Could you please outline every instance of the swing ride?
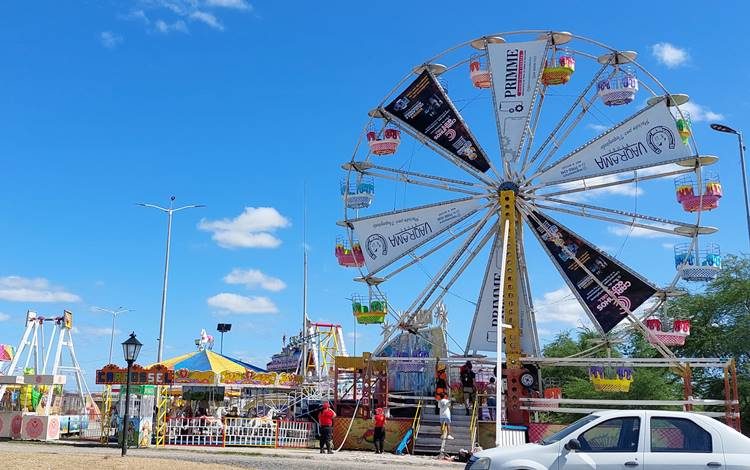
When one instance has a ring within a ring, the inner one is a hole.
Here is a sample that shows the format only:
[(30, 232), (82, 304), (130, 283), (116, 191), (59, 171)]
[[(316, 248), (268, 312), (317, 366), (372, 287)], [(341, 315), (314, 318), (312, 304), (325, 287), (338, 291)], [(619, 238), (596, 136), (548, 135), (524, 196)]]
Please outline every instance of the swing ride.
[[(686, 401), (690, 393), (690, 366), (669, 349), (683, 344), (691, 331), (689, 319), (668, 319), (664, 308), (669, 299), (681, 293), (680, 282), (705, 282), (716, 278), (722, 266), (719, 245), (702, 240), (718, 230), (704, 223), (708, 212), (717, 208), (723, 193), (717, 174), (705, 170), (719, 159), (699, 152), (686, 106), (689, 96), (673, 93), (637, 61), (637, 52), (612, 48), (595, 40), (565, 32), (519, 31), (487, 35), (452, 47), (410, 70), (370, 112), (370, 117), (350, 160), (345, 163), (343, 218), (338, 223), (347, 233), (336, 242), (338, 264), (356, 269), (370, 296), (352, 301), (353, 313), (359, 323), (383, 323), (383, 337), (375, 355), (395, 336), (411, 329), (418, 316), (435, 311), (456, 286), (468, 286), (483, 265), (483, 275), (464, 355), (500, 351), (498, 324), (508, 324), (502, 342), (508, 423), (527, 423), (531, 389), (542, 389), (541, 376), (533, 365), (552, 365), (555, 361), (541, 356), (529, 265), (528, 238), (535, 238), (602, 339), (599, 351), (634, 331), (642, 334), (661, 356), (659, 365), (679, 370), (685, 379)], [(660, 287), (645, 275), (655, 270), (631, 268), (617, 255), (578, 234), (578, 229), (596, 234), (599, 227), (610, 234), (669, 236), (685, 241), (674, 245), (675, 276)], [(607, 392), (627, 392), (641, 363), (622, 358), (583, 357), (575, 364), (586, 366), (594, 389)], [(429, 281), (403, 309), (395, 309), (392, 298), (377, 316), (373, 314), (374, 303), (386, 299), (383, 291), (398, 274), (418, 267), (427, 273)], [(663, 178), (673, 178), (681, 215), (672, 207), (665, 207), (662, 214), (649, 214), (620, 195), (641, 195), (643, 186), (658, 188)], [(403, 206), (364, 214), (378, 207), (371, 196), (364, 205), (349, 200), (361, 185), (403, 195)], [(712, 361), (733, 377), (724, 361)], [(396, 134), (398, 142), (384, 150), (380, 143), (393, 141)], [(406, 190), (414, 204), (406, 204)]]
[[(24, 333), (6, 369), (0, 373), (0, 401), (9, 390), (7, 404), (16, 405), (6, 409), (0, 409), (0, 437), (27, 440), (54, 440), (70, 430), (65, 428), (75, 417), (79, 431), (88, 426), (88, 412), (96, 407), (76, 355), (73, 342), (73, 314), (66, 310), (61, 316), (46, 317), (31, 311), (27, 312)], [(65, 394), (63, 388), (67, 381), (68, 375), (72, 375), (76, 384), (75, 395)], [(52, 332), (45, 342), (45, 325), (52, 325)], [(65, 364), (63, 351), (69, 355), (70, 365)]]

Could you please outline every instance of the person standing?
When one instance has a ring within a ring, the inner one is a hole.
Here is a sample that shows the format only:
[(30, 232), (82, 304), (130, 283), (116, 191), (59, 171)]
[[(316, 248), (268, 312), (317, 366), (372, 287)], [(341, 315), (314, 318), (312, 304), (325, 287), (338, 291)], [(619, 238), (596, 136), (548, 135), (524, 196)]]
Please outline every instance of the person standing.
[(451, 403), (444, 392), (438, 402), (440, 412), (439, 419), (441, 427), (441, 435), (450, 440), (454, 439), (450, 433), (451, 421), (451, 408), (450, 410)]
[(491, 377), (487, 386), (486, 392), (487, 394), (487, 404), (490, 417), (490, 420), (495, 421), (496, 403), (496, 395), (497, 391), (495, 378)]
[(473, 367), (471, 361), (467, 361), (460, 369), (460, 379), (462, 384), (464, 401), (466, 406), (466, 414), (469, 415), (474, 402), (475, 392), (475, 374), (472, 369)]
[(386, 417), (384, 413), (382, 408), (377, 408), (373, 417), (374, 421), (374, 440), (375, 450), (376, 454), (382, 454), (384, 449), (385, 431)]
[(446, 365), (438, 363), (436, 366), (435, 391), (435, 399), (436, 401), (435, 408), (436, 415), (439, 411), (438, 402), (443, 394), (447, 394), (447, 384)]
[(320, 426), (320, 454), (324, 453), (324, 444), (327, 449), (327, 454), (333, 454), (332, 447), (333, 424), (333, 420), (336, 416), (335, 412), (330, 407), (329, 403), (324, 402), (322, 406), (322, 410), (319, 414), (318, 419)]

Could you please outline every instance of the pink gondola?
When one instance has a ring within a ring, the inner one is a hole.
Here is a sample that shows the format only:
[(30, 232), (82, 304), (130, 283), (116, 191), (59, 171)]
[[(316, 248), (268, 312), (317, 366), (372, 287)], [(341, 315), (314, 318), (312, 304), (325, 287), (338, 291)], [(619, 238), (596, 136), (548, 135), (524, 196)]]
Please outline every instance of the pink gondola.
[(673, 331), (662, 331), (662, 322), (659, 318), (651, 317), (644, 321), (648, 330), (648, 341), (652, 344), (663, 344), (669, 346), (681, 346), (685, 344), (686, 337), (690, 335), (691, 324), (690, 320), (684, 319), (674, 320), (673, 327)]
[(375, 155), (381, 156), (394, 154), (397, 150), (400, 143), (400, 131), (394, 128), (386, 127), (383, 131), (382, 137), (378, 137), (378, 135), (374, 130), (370, 130), (367, 135), (368, 144), (372, 153)]

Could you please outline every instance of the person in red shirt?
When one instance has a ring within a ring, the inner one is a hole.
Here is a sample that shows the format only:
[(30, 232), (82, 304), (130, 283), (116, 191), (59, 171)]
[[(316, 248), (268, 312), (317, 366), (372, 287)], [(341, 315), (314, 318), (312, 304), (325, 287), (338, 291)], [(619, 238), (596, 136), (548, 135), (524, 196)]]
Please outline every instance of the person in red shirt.
[(374, 436), (375, 452), (378, 454), (382, 454), (384, 449), (385, 431), (386, 417), (384, 413), (382, 408), (377, 408), (373, 417), (374, 421)]
[(322, 406), (322, 410), (319, 414), (318, 419), (320, 426), (320, 454), (324, 453), (324, 445), (326, 446), (328, 454), (333, 454), (332, 448), (332, 442), (333, 420), (336, 416), (335, 412), (330, 407), (329, 403), (324, 402)]

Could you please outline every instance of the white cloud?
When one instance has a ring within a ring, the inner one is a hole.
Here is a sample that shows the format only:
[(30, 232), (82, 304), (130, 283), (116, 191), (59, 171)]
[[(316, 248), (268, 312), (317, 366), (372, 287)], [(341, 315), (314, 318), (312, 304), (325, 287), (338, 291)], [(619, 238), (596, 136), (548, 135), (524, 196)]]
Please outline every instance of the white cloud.
[(10, 315), (6, 314), (7, 313), (0, 312), (0, 322), (9, 320), (10, 319)]
[(176, 32), (187, 33), (188, 29), (186, 23), (182, 20), (178, 20), (172, 23), (168, 23), (160, 19), (155, 22), (154, 24), (156, 31), (157, 31), (163, 34), (168, 34), (171, 32)]
[(121, 19), (142, 22), (148, 30), (166, 34), (173, 32), (188, 33), (187, 21), (201, 22), (218, 31), (223, 31), (224, 27), (217, 13), (240, 12), (252, 11), (252, 5), (245, 0), (141, 0), (139, 3), (140, 9), (135, 9), (126, 15), (119, 15)]
[[(111, 337), (112, 331), (112, 327), (104, 327), (86, 326), (84, 325), (79, 327), (79, 332), (84, 335), (98, 337)], [(119, 335), (122, 331), (116, 328), (115, 327), (114, 334)]]
[(193, 20), (201, 22), (211, 27), (220, 31), (224, 30), (223, 26), (216, 17), (216, 16), (210, 13), (203, 11), (198, 10), (193, 12), (188, 16)]
[(260, 296), (245, 296), (229, 293), (221, 293), (207, 299), (208, 305), (228, 312), (248, 314), (269, 313), (278, 313), (278, 308), (269, 298)]
[[(724, 115), (714, 112), (703, 106), (688, 100), (688, 102), (678, 107), (683, 111), (689, 113), (691, 122), (711, 121), (715, 121), (724, 119)], [(680, 115), (676, 113), (675, 116)]]
[(236, 268), (223, 278), (227, 284), (238, 284), (243, 285), (247, 288), (250, 289), (259, 287), (270, 291), (277, 292), (286, 288), (286, 284), (282, 280), (265, 274), (259, 270), (253, 269), (244, 270)]
[(201, 220), (198, 226), (199, 230), (213, 232), (212, 238), (220, 246), (224, 248), (277, 248), (282, 242), (271, 233), (278, 229), (290, 226), (290, 221), (279, 213), (274, 207), (246, 207), (242, 214), (232, 219), (225, 219), (210, 221), (205, 219)]
[(598, 133), (601, 133), (607, 130), (610, 127), (600, 124), (595, 124), (591, 123), (586, 126), (588, 128)]
[(623, 237), (627, 236), (641, 238), (660, 238), (673, 236), (663, 232), (654, 231), (639, 227), (633, 227), (622, 225), (612, 225), (607, 227), (610, 234)]
[(19, 302), (78, 302), (82, 299), (77, 295), (65, 291), (63, 288), (51, 285), (47, 279), (43, 278), (26, 278), (18, 276), (8, 276), (4, 277), (0, 277), (0, 300)]
[(535, 318), (540, 323), (559, 322), (577, 326), (583, 322), (587, 317), (583, 309), (576, 298), (566, 285), (556, 290), (544, 293), (542, 299), (534, 299)]
[(673, 250), (675, 245), (675, 243), (665, 243), (667, 242), (661, 244), (661, 246), (665, 249), (669, 250)]
[(213, 7), (233, 9), (240, 10), (249, 10), (253, 7), (244, 0), (206, 0), (206, 5), (209, 7)]
[(144, 10), (140, 9), (139, 10), (135, 10), (125, 15), (120, 15), (119, 18), (126, 20), (140, 21), (147, 25), (150, 24), (150, 20), (146, 14)]
[(112, 49), (116, 48), (120, 44), (124, 41), (122, 36), (117, 34), (110, 31), (104, 31), (100, 33), (100, 39), (101, 43), (105, 48)]
[(669, 68), (675, 68), (687, 63), (690, 57), (687, 51), (672, 44), (667, 42), (652, 44), (652, 54), (658, 61)]
[(356, 332), (349, 331), (351, 332), (347, 332), (346, 335), (347, 339), (359, 339), (363, 336), (361, 332)]

